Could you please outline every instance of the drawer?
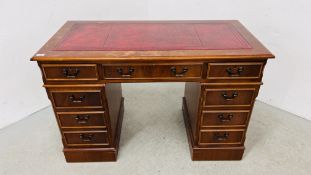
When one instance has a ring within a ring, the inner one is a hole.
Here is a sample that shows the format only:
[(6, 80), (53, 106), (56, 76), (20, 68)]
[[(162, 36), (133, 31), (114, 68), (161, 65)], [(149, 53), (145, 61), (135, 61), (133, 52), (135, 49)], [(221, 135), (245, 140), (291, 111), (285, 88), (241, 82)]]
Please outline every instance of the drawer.
[(202, 112), (201, 123), (201, 127), (225, 127), (240, 126), (245, 127), (248, 121), (249, 115), (250, 115), (250, 111), (248, 110), (236, 110), (228, 111), (230, 110), (227, 110), (223, 111), (204, 111)]
[(233, 106), (240, 107), (238, 106), (243, 107), (251, 106), (256, 96), (257, 89), (255, 88), (228, 88), (225, 88), (221, 89), (205, 89), (204, 92), (204, 106), (211, 107), (235, 107)]
[(235, 144), (243, 144), (245, 130), (239, 129), (236, 130), (202, 130), (200, 131), (199, 140), (199, 145), (209, 145), (226, 144), (230, 145)]
[(122, 65), (103, 65), (104, 74), (104, 78), (107, 79), (174, 79), (179, 78), (184, 79), (182, 78), (193, 79), (197, 79), (201, 78), (202, 74), (202, 64), (184, 64), (178, 63), (180, 64), (144, 64)]
[(58, 119), (60, 124), (62, 128), (106, 128), (105, 116), (105, 112), (103, 111), (91, 111), (89, 112), (57, 112)]
[(90, 81), (99, 80), (99, 78), (96, 64), (42, 64), (42, 69), (44, 76), (44, 78), (48, 81)]
[(109, 142), (107, 132), (107, 131), (102, 130), (104, 131), (69, 131), (63, 132), (63, 133), (65, 140), (67, 146), (79, 146), (88, 145), (101, 146), (109, 145)]
[(262, 74), (264, 63), (259, 62), (257, 63), (209, 63), (208, 65), (207, 78), (210, 79), (260, 79)]
[(52, 98), (52, 102), (53, 104), (56, 109), (67, 108), (103, 108), (102, 99), (102, 92), (99, 90), (80, 90), (82, 91), (76, 90), (67, 90), (61, 91), (63, 90), (60, 90), (56, 91), (50, 91), (50, 93)]

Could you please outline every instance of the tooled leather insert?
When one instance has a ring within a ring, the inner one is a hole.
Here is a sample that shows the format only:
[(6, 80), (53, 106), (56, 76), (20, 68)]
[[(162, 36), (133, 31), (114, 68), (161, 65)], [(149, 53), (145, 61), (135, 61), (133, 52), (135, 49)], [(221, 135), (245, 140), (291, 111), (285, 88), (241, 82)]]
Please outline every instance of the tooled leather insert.
[(168, 50), (223, 50), (246, 49), (251, 49), (251, 46), (236, 29), (232, 24), (226, 23), (83, 23), (73, 25), (70, 30), (66, 33), (64, 37), (56, 46), (53, 50), (58, 51), (129, 51)]

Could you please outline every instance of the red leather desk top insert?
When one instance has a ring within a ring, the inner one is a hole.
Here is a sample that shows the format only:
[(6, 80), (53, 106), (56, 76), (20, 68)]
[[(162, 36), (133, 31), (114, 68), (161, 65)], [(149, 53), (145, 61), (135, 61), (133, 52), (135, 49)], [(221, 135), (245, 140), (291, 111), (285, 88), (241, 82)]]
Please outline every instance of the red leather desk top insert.
[(83, 23), (73, 25), (71, 29), (67, 32), (65, 36), (56, 46), (53, 50), (58, 51), (129, 51), (168, 50), (223, 50), (246, 49), (251, 49), (251, 46), (235, 28), (232, 24), (228, 23)]

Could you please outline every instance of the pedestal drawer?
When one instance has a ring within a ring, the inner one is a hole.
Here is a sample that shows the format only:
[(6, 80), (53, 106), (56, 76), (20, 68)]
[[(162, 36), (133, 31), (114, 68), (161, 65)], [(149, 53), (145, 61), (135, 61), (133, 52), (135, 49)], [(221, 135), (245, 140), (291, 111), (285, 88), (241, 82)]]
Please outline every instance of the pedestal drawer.
[(202, 64), (184, 64), (178, 63), (176, 64), (144, 64), (122, 65), (103, 65), (104, 74), (104, 78), (107, 79), (157, 79), (157, 78), (161, 79), (192, 78), (197, 78), (195, 79), (201, 78), (202, 68)]
[(244, 129), (238, 129), (232, 130), (234, 129), (230, 130), (202, 130), (200, 131), (199, 140), (199, 145), (216, 145), (220, 144), (225, 145), (233, 145), (243, 144), (244, 135), (245, 131)]
[(250, 111), (248, 110), (226, 110), (222, 111), (204, 111), (202, 112), (201, 121), (201, 127), (229, 127), (238, 126), (245, 127), (247, 124), (250, 113)]
[(50, 92), (52, 97), (53, 105), (54, 103), (55, 108), (102, 108), (102, 102), (101, 98), (102, 94), (101, 94), (100, 90), (83, 90), (82, 92), (76, 91), (63, 91), (65, 92), (58, 91), (54, 91)]
[(67, 146), (79, 146), (88, 145), (92, 146), (92, 145), (96, 146), (104, 145), (102, 146), (109, 145), (109, 142), (107, 132), (107, 131), (102, 130), (104, 131), (69, 131), (63, 132), (63, 133), (65, 140)]
[(98, 72), (96, 64), (43, 64), (41, 65), (44, 77), (47, 81), (90, 81), (99, 80)]
[(57, 112), (58, 119), (60, 124), (62, 128), (106, 128), (105, 116), (105, 112), (103, 111), (90, 111), (88, 112)]
[(208, 88), (204, 90), (204, 106), (215, 107), (220, 107), (239, 106), (251, 106), (256, 96), (257, 89), (255, 88), (224, 88), (216, 89)]

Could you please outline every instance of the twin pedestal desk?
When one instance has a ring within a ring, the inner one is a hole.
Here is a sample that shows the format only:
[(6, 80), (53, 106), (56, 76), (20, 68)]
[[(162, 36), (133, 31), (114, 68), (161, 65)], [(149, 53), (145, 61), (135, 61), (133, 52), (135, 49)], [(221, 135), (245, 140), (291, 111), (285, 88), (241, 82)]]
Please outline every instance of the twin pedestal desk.
[(182, 109), (192, 160), (239, 160), (243, 157), (245, 137), (253, 106), (260, 87), (264, 68), (267, 60), (274, 57), (260, 42), (237, 21), (69, 21), (35, 54), (32, 60), (37, 61), (42, 73), (45, 88), (52, 104), (61, 135), (64, 147), (63, 151), (67, 162), (116, 161), (120, 138), (124, 106), (122, 94), (121, 83), (146, 82), (186, 82)]

